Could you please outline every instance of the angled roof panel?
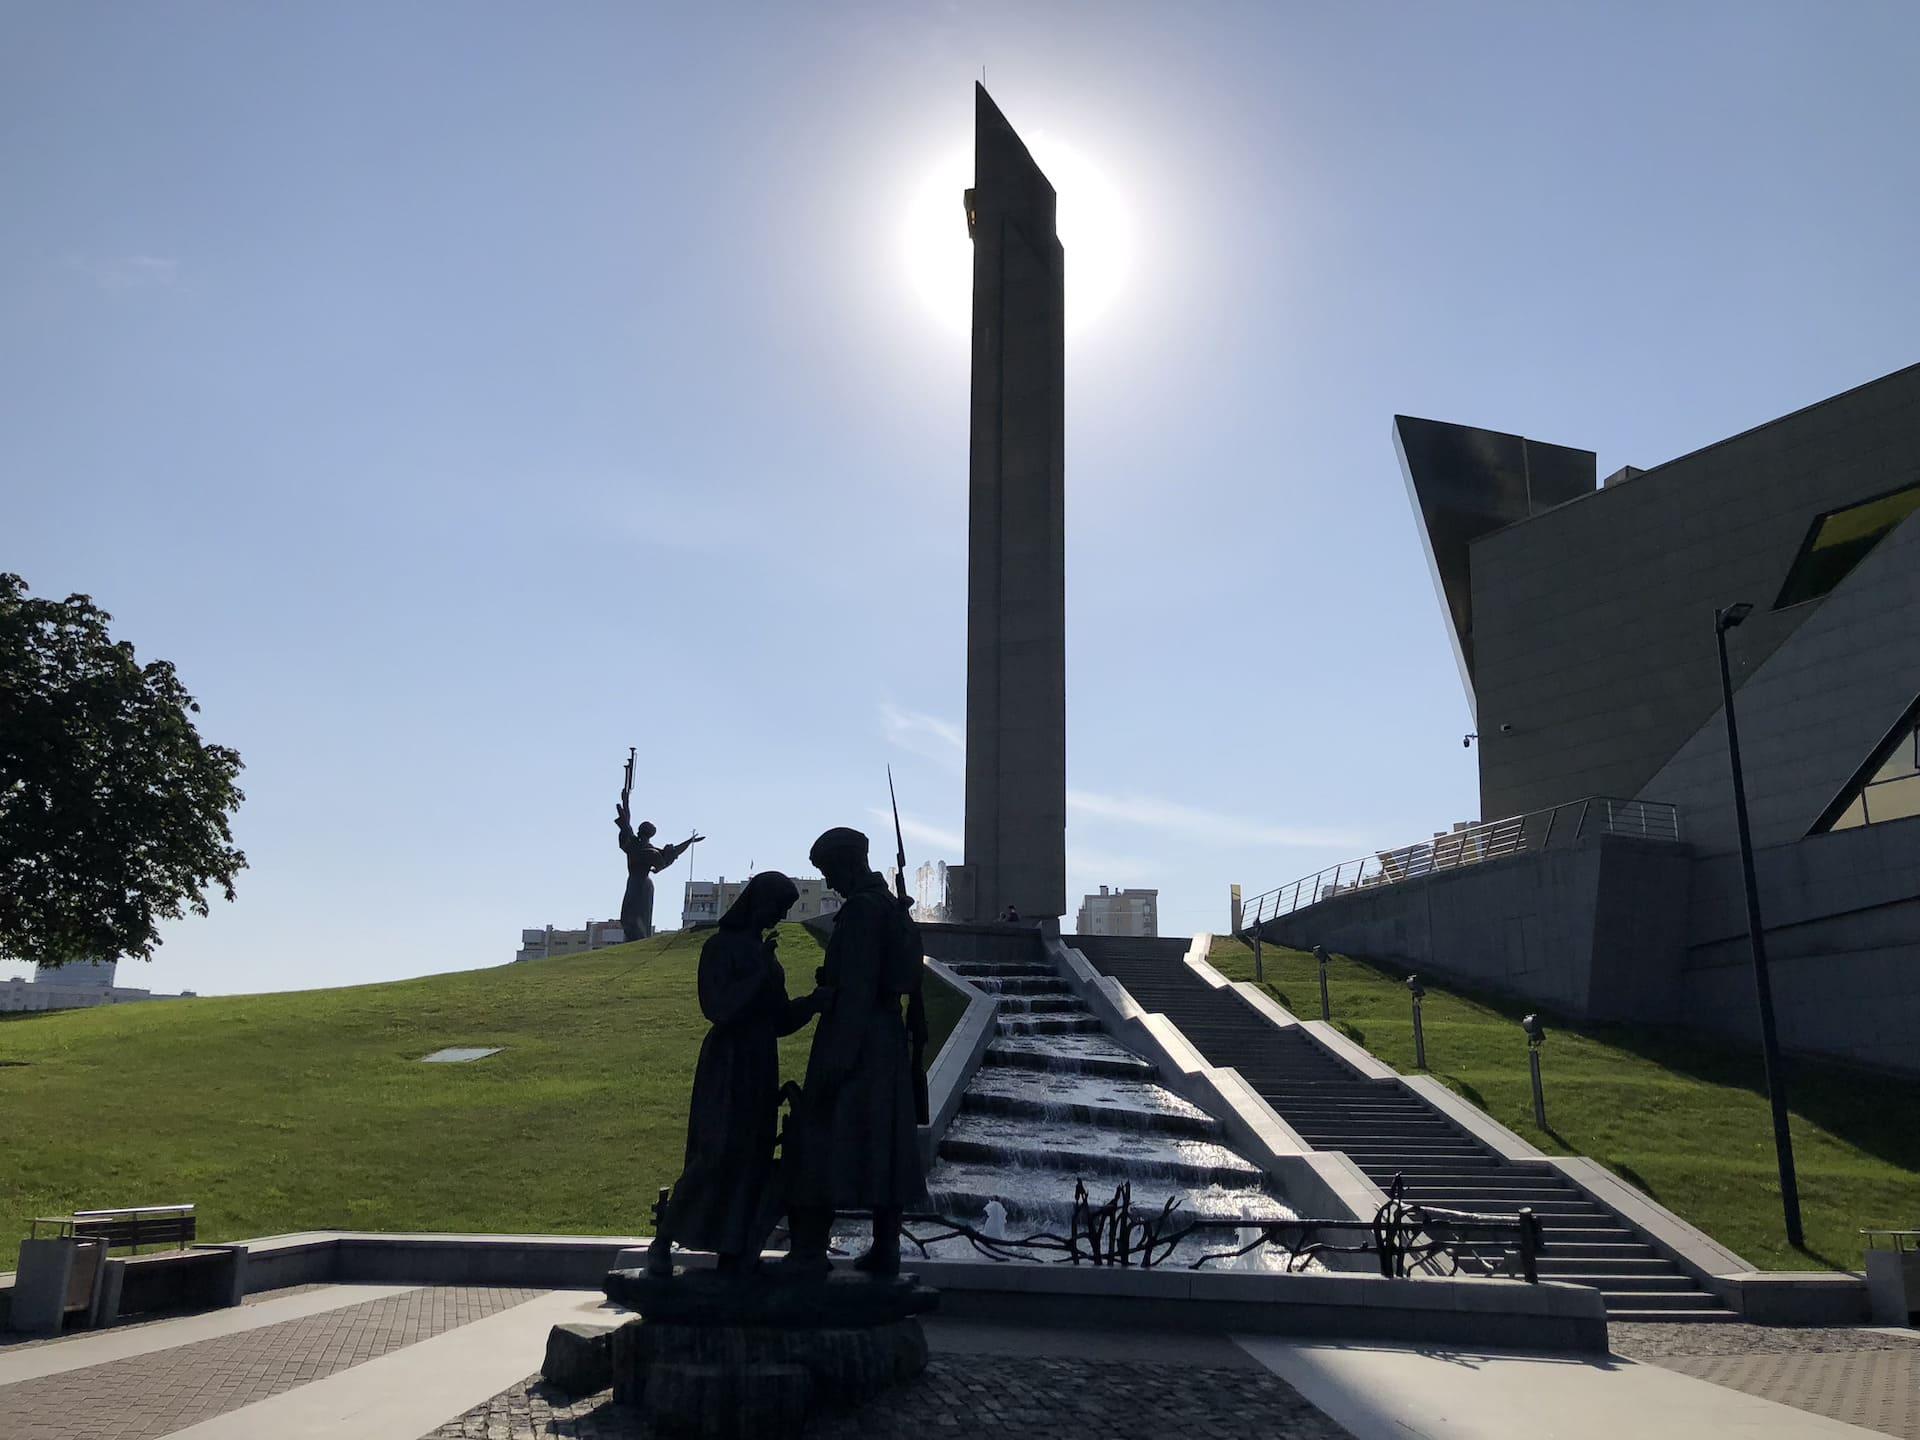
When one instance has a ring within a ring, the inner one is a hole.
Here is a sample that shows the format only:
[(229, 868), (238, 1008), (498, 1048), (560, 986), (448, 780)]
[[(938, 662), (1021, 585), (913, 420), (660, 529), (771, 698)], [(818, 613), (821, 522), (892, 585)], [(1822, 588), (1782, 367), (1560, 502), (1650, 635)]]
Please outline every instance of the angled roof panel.
[(1473, 677), (1472, 609), (1469, 546), (1481, 536), (1594, 491), (1597, 472), (1596, 454), (1481, 428), (1397, 415), (1393, 424), (1396, 449), (1414, 509), (1470, 706), (1477, 707)]

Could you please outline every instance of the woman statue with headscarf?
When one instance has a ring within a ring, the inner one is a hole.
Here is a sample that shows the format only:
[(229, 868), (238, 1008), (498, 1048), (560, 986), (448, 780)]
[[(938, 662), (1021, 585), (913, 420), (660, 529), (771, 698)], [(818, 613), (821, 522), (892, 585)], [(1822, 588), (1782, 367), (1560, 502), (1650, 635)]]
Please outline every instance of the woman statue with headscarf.
[(648, 1254), (649, 1274), (671, 1274), (671, 1244), (716, 1252), (722, 1270), (751, 1269), (779, 1212), (771, 1184), (779, 1096), (778, 1038), (795, 1031), (820, 1010), (829, 993), (818, 989), (803, 999), (790, 1001), (772, 930), (798, 900), (798, 886), (782, 872), (770, 871), (754, 875), (703, 947), (698, 968), (699, 1006), (712, 1025), (701, 1047), (694, 1078), (683, 1172), (673, 1188)]
[(694, 832), (687, 840), (662, 847), (652, 844), (658, 828), (650, 821), (642, 821), (637, 828), (631, 826), (629, 808), (624, 795), (616, 810), (619, 846), (627, 858), (628, 877), (620, 914), (624, 941), (629, 942), (652, 937), (655, 890), (653, 874), (667, 870), (686, 850), (706, 837)]

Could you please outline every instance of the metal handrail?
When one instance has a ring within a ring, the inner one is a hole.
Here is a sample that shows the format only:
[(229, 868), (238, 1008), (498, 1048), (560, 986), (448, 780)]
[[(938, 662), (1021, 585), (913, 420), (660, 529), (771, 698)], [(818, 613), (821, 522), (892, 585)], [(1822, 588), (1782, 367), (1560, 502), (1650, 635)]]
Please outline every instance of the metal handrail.
[(1242, 904), (1242, 928), (1249, 929), (1339, 894), (1382, 886), (1560, 844), (1570, 844), (1589, 834), (1622, 834), (1677, 843), (1681, 837), (1677, 806), (1666, 803), (1592, 796), (1550, 808), (1504, 818), (1433, 837), (1415, 844), (1344, 862), (1254, 896)]

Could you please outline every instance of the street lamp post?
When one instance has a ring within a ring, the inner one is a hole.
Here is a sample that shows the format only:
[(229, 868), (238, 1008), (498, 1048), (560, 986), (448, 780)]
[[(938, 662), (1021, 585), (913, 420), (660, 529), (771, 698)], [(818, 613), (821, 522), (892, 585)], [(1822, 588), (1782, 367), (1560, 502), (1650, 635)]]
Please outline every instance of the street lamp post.
[(1528, 1041), (1531, 1085), (1535, 1120), (1537, 1127), (1543, 1131), (1548, 1129), (1544, 1103), (1540, 1054), (1545, 1038), (1545, 1030), (1537, 1014), (1528, 1014), (1521, 1022)]
[(1312, 952), (1317, 963), (1322, 1020), (1328, 1023), (1331, 1019), (1327, 975), (1329, 956), (1324, 946), (1314, 945)]
[(1788, 1117), (1784, 1069), (1779, 1049), (1757, 888), (1726, 642), (1726, 631), (1740, 624), (1753, 612), (1751, 603), (1740, 602), (1716, 611), (1716, 635), (1745, 898), (1749, 939), (1754, 968), (1765, 1074), (1771, 1109), (1787, 1238), (1794, 1247), (1803, 1247), (1804, 1237)]
[(1416, 1065), (1418, 1070), (1427, 1071), (1422, 1018), (1422, 1005), (1426, 991), (1418, 976), (1410, 975), (1406, 983), (1411, 996), (1413, 1025), (1416, 1053)]

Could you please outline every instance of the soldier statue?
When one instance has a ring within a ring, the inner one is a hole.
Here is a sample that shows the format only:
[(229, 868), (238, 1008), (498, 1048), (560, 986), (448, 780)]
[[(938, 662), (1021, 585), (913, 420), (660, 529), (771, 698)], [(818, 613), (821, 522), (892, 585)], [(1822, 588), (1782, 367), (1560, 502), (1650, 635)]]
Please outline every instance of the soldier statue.
[(856, 1268), (884, 1276), (898, 1273), (901, 1213), (926, 1198), (924, 1169), (917, 1142), (914, 1050), (902, 1001), (918, 1021), (923, 954), (919, 933), (906, 904), (870, 866), (868, 838), (859, 831), (837, 827), (818, 837), (809, 858), (842, 899), (817, 980), (830, 997), (814, 1033), (804, 1082), (783, 1158), (791, 1249), (787, 1265), (800, 1274), (824, 1272), (835, 1210), (871, 1210), (874, 1241)]

